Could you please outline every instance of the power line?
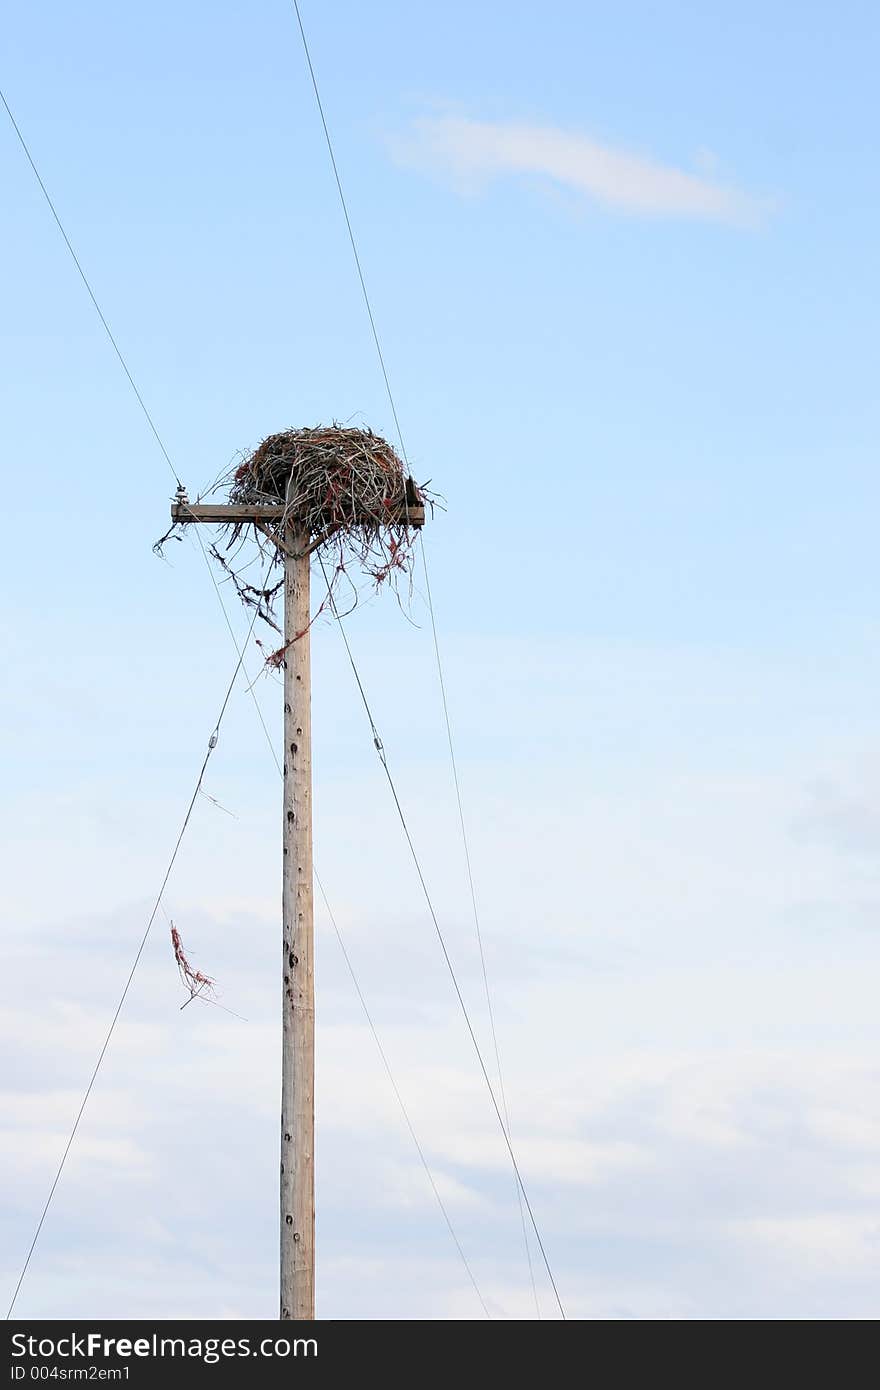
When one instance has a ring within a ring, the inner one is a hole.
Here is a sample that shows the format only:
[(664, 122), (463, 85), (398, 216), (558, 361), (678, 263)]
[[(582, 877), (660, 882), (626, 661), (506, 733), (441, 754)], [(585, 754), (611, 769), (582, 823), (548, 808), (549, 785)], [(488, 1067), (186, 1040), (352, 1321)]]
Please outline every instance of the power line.
[(404, 460), (408, 463), (401, 428), (368, 292), (333, 147), (307, 40), (297, 0), (292, 0), (317, 105), (350, 242), (359, 281), (382, 373)]
[(193, 810), (201, 788), (207, 766), (218, 740), (220, 727), (236, 680), (244, 658), (240, 653), (230, 680), (197, 777), (195, 786), (155, 901), (90, 1078), (43, 1208), (7, 1312), (6, 1320), (10, 1319), (19, 1293), (89, 1098), (151, 931)]
[(331, 909), (319, 877), (315, 872), (316, 881), (327, 912), (366, 1019), (403, 1117), (433, 1192), (452, 1238), (487, 1319), (492, 1318), (452, 1223), (413, 1125), (362, 992), (340, 930)]
[[(511, 1133), (510, 1120), (494, 1013), (492, 1002), (468, 838), (463, 806), (443, 669), (429, 577), (426, 548), (423, 539), (420, 547), (423, 565), (436, 664), (448, 744), (474, 923), (499, 1086), (499, 1090), (507, 1133)], [(520, 1187), (517, 1181), (515, 1185), (531, 1287), (538, 1320), (541, 1315)]]
[[(487, 1318), (491, 1316), (441, 1195), (424, 1151), (415, 1129), (368, 1006), (346, 946), (342, 931), (331, 908), (328, 897), (317, 869), (313, 863), (313, 874), (364, 1015), (403, 1117), (449, 1232)], [(252, 684), (248, 686), (253, 698), (255, 708), (277, 771), (283, 778), (283, 769), (267, 727)]]
[[(0, 89), (0, 96), (17, 137), (86, 290), (119, 362), (150, 428), (179, 488), (180, 479), (155, 423), (146, 405), (66, 231), (24, 137), (4, 94)], [(488, 1310), (474, 1278), (418, 1140), (368, 1010), (353, 967), (344, 945), (342, 934), (329, 907), (326, 894), (316, 872), (315, 876), (353, 982), (385, 1067), (403, 1113), (405, 1119), (451, 1235), (465, 1265), (467, 1272), (485, 1312), (489, 1316)], [(10, 1315), (59, 1179), (90, 1091), (120, 1011), (155, 915), (155, 907), (89, 1087), (75, 1123), (41, 1218), (10, 1307)], [(197, 532), (197, 540), (223, 614), (224, 620), (239, 659), (236, 667), (236, 675), (244, 661), (244, 647), (240, 647), (212, 566), (211, 565), (200, 534)], [(382, 367), (401, 442), (403, 448), (402, 438), (375, 325), (373, 321), (366, 286), (362, 275), (350, 223), (345, 209), (353, 250), (357, 261), (359, 275), (367, 309), (371, 320), (376, 347), (382, 362)], [(248, 690), (253, 700), (254, 707), (279, 773), (282, 771), (252, 683), (248, 682)], [(337, 172), (337, 184), (344, 207), (344, 198)], [(194, 793), (194, 801), (201, 788), (200, 780)], [(253, 629), (253, 619), (247, 637)], [(325, 132), (330, 143), (325, 122)], [(161, 901), (161, 892), (157, 907)], [(314, 88), (318, 97), (317, 86)], [(305, 44), (305, 36), (303, 32), (303, 40)]]
[[(487, 1318), (491, 1316), (436, 1183), (431, 1169), (412, 1122), (368, 1006), (346, 946), (343, 935), (332, 909), (317, 868), (313, 865), (314, 877), (366, 1020), (403, 1117), (450, 1234)], [(250, 689), (258, 716), (272, 757), (279, 775), (283, 777), (283, 769), (262, 714), (262, 710), (251, 684)]]
[[(150, 429), (179, 489), (181, 485), (179, 476), (167, 448), (139, 389), (75, 249), (62, 222), (54, 202), (41, 175), (28, 145), (5, 96), (0, 88), (0, 98), (46, 203), (57, 226), (96, 313)], [(200, 534), (197, 530), (197, 540), (222, 610), (225, 622), (238, 652), (238, 645), (220, 589)]]
[(445, 962), (500, 1126), (514, 1171), (561, 1315), (565, 1320), (565, 1311), (513, 1148), (468, 1011), (424, 875), (422, 868), (389, 765), (385, 748), (373, 716), (360, 674), (357, 667), (343, 622), (336, 607), (330, 583), (319, 551), (318, 556), (327, 589), (330, 609), (337, 622), (371, 730), (374, 745), (387, 780)]
[(115, 337), (104, 315), (82, 265), (62, 223), (53, 201), (45, 185), (14, 115), (2, 90), (0, 96), (14, 130), (35, 177), (102, 325), (156, 441), (178, 485), (180, 481), (168, 452), (151, 415), (143, 399)]
[[(410, 466), (396, 404), (364, 275), (340, 174), (298, 2), (292, 0), (311, 81), (363, 298), (402, 455), (408, 470)], [(509, 1115), (482, 937), (450, 720), (424, 542), (421, 546), (436, 662), (441, 693), (469, 885), (500, 1091), (507, 1131), (510, 1127)], [(538, 1317), (540, 1310), (520, 1191), (520, 1184), (517, 1180), (516, 1188), (529, 1276)], [(366, 705), (366, 700), (358, 677), (358, 683)], [(374, 726), (374, 743), (377, 736)]]

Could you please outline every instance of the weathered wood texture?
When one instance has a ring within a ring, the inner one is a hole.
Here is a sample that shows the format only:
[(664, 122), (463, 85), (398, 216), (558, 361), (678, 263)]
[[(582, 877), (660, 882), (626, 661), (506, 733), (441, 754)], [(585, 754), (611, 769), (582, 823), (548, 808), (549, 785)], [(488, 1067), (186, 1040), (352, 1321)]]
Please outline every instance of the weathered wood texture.
[[(245, 506), (226, 504), (175, 503), (171, 506), (171, 519), (177, 522), (200, 522), (222, 524), (260, 520), (267, 521), (280, 520), (284, 514), (283, 506)], [(417, 528), (423, 527), (425, 520), (425, 510), (423, 506), (411, 506), (398, 505), (387, 508), (387, 516), (382, 520), (387, 520), (388, 524), (407, 524)]]
[[(287, 556), (285, 592), (284, 751), (282, 924), (283, 928), (283, 990), (281, 1144), (281, 1284), (280, 1315), (281, 1319), (313, 1319), (315, 1262), (314, 1229), (314, 1027), (315, 1023), (311, 760), (310, 607), (308, 557)], [(303, 550), (309, 538), (291, 529), (287, 540), (294, 555)]]

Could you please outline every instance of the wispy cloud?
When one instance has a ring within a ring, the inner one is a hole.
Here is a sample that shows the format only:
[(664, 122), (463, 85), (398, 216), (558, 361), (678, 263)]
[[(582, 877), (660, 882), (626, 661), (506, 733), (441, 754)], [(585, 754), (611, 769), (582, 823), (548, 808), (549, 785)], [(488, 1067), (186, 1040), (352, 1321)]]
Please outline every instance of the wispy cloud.
[(467, 183), (505, 175), (541, 176), (599, 203), (633, 215), (700, 219), (739, 225), (755, 224), (767, 209), (766, 203), (730, 185), (599, 142), (583, 134), (554, 127), (511, 122), (490, 122), (452, 115), (416, 120), (408, 135), (394, 142), (395, 153), (405, 163), (437, 169)]

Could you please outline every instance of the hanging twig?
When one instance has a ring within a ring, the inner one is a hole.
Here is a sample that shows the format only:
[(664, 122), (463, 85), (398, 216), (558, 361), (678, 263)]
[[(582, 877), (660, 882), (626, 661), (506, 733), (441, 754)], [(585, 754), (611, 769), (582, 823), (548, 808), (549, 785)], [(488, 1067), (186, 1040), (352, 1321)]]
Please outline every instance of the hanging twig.
[(208, 552), (221, 566), (231, 580), (243, 604), (248, 607), (256, 609), (259, 618), (280, 633), (281, 629), (274, 617), (272, 607), (275, 598), (283, 586), (283, 579), (273, 586), (266, 588), (259, 588), (241, 580), (238, 573), (219, 551), (216, 545), (211, 545)]
[(188, 961), (183, 948), (180, 936), (172, 921), (170, 925), (170, 932), (175, 958), (183, 984), (188, 988), (191, 998), (200, 994), (204, 990), (211, 992), (216, 981), (201, 972), (193, 969)]
[[(255, 516), (253, 522), (237, 521), (226, 526), (225, 554), (215, 544), (209, 553), (233, 583), (240, 600), (278, 633), (282, 631), (273, 609), (284, 582), (260, 589), (241, 578), (255, 556), (268, 557), (270, 564), (281, 564), (288, 550), (292, 520), (306, 539), (305, 554), (317, 553), (332, 561), (332, 588), (344, 581), (350, 583), (353, 609), (360, 595), (349, 570), (359, 570), (378, 589), (390, 584), (399, 593), (405, 577), (409, 600), (412, 594), (411, 566), (415, 529), (407, 520), (411, 509), (433, 508), (436, 500), (426, 487), (415, 484), (393, 446), (372, 431), (337, 424), (290, 430), (271, 435), (220, 479), (213, 490), (226, 489), (230, 504), (283, 509), (281, 517)], [(288, 644), (271, 652), (266, 662), (275, 669), (282, 665)], [(174, 526), (157, 544), (157, 552), (175, 530)]]

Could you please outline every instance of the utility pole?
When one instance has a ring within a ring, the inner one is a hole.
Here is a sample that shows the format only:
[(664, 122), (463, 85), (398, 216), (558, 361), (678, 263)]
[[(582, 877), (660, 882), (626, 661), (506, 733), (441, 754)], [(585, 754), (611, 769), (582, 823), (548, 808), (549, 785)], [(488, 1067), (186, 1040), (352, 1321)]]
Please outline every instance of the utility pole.
[(315, 1021), (312, 832), (310, 634), (310, 537), (307, 531), (293, 525), (288, 528), (288, 552), (285, 558), (284, 617), (284, 791), (282, 912), (283, 934), (282, 1056), (280, 1204), (280, 1315), (282, 1320), (315, 1318), (314, 1096)]
[[(182, 491), (171, 508), (172, 521), (181, 523), (252, 524), (284, 550), (284, 719), (282, 857), (282, 932), (283, 950), (280, 1205), (280, 1319), (309, 1319), (315, 1318), (315, 1250), (314, 1095), (315, 1030), (312, 826), (310, 610), (310, 557), (326, 537), (313, 538), (307, 526), (281, 506), (189, 503)], [(383, 518), (389, 525), (419, 527), (424, 525), (424, 505), (407, 502), (388, 510)], [(267, 527), (287, 519), (282, 541)]]

